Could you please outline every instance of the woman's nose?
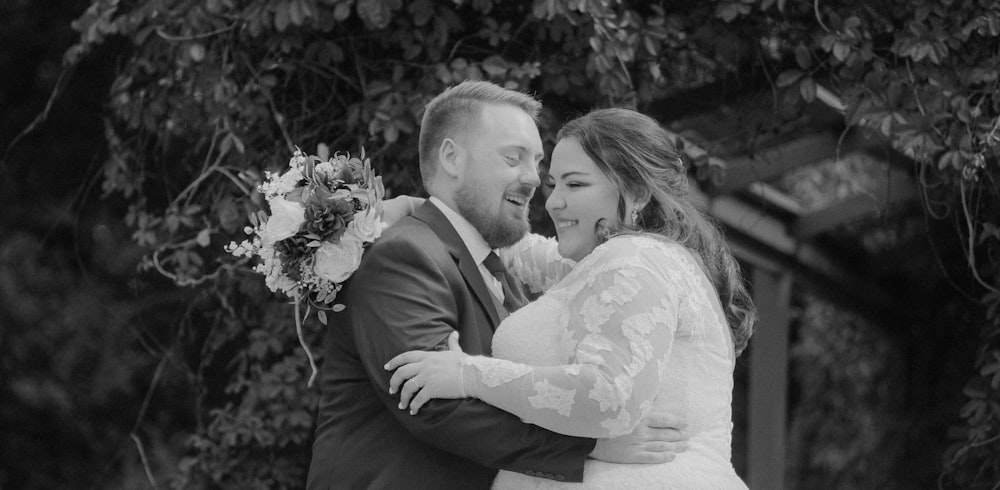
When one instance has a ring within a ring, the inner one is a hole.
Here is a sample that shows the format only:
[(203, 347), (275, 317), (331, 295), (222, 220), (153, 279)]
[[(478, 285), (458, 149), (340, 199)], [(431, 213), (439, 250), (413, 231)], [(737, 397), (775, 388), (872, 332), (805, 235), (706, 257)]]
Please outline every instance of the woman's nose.
[(565, 207), (565, 202), (561, 195), (560, 191), (553, 189), (549, 195), (545, 203), (545, 206), (548, 211), (556, 210), (557, 209), (561, 209)]

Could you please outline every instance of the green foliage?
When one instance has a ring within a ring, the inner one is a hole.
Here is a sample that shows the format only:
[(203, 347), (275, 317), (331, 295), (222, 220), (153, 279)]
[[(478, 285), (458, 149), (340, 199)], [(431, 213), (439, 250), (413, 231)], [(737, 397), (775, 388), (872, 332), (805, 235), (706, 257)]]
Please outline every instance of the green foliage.
[(850, 489), (855, 488), (913, 488), (921, 479), (906, 480), (907, 476), (921, 473), (911, 469), (906, 472), (891, 471), (893, 465), (906, 460), (901, 457), (907, 421), (903, 414), (905, 373), (900, 343), (860, 316), (840, 309), (815, 297), (805, 296), (798, 322), (798, 340), (791, 345), (792, 377), (799, 399), (791, 416), (789, 458), (790, 488)]
[[(64, 54), (67, 65), (77, 63), (108, 39), (126, 39), (131, 47), (109, 94), (105, 131), (110, 157), (104, 166), (103, 192), (128, 202), (127, 222), (137, 244), (150, 250), (143, 264), (180, 285), (197, 287), (204, 299), (178, 337), (199, 395), (197, 432), (189, 439), (177, 486), (266, 487), (300, 486), (311, 430), (303, 415), (316, 399), (304, 385), (305, 361), (295, 347), (290, 311), (268, 307), (268, 296), (242, 263), (222, 254), (222, 245), (240, 239), (247, 216), (264, 206), (255, 189), (265, 171), (280, 169), (296, 145), (309, 149), (323, 143), (335, 150), (373, 149), (370, 158), (392, 192), (419, 192), (415, 135), (425, 102), (448, 85), (471, 77), (542, 93), (551, 125), (543, 131), (548, 142), (562, 117), (599, 105), (632, 104), (640, 108), (727, 77), (746, 76), (771, 80), (781, 112), (793, 112), (816, 100), (830, 100), (828, 86), (841, 95), (847, 125), (869, 128), (921, 163), (920, 180), (944, 199), (927, 203), (930, 210), (957, 221), (967, 246), (968, 263), (977, 278), (989, 311), (977, 378), (971, 382), (963, 436), (950, 454), (949, 481), (971, 487), (1000, 480), (1000, 443), (998, 307), (997, 158), (998, 150), (1000, 7), (987, 0), (838, 1), (724, 0), (654, 4), (638, 1), (536, 0), (530, 3), (475, 0), (96, 0), (74, 24), (81, 40)], [(687, 158), (701, 178), (713, 178), (705, 151), (686, 146)]]
[[(262, 288), (246, 286), (260, 278), (246, 274), (247, 264), (219, 254), (223, 244), (240, 239), (247, 217), (265, 204), (254, 190), (265, 171), (280, 170), (296, 145), (310, 149), (324, 143), (334, 150), (376, 149), (370, 156), (391, 192), (419, 192), (416, 131), (425, 103), (446, 86), (468, 78), (485, 78), (512, 88), (536, 90), (546, 94), (551, 118), (596, 105), (649, 102), (660, 94), (702, 84), (725, 70), (709, 48), (701, 51), (689, 32), (713, 20), (711, 8), (694, 8), (689, 16), (667, 15), (660, 7), (620, 2), (539, 1), (529, 4), (490, 1), (309, 0), (249, 1), (219, 0), (140, 1), (96, 0), (74, 24), (81, 41), (65, 53), (66, 63), (75, 63), (110, 38), (126, 38), (133, 46), (111, 89), (105, 132), (111, 156), (105, 164), (102, 188), (106, 196), (119, 195), (128, 202), (127, 223), (137, 244), (151, 250), (142, 264), (180, 285), (198, 287), (207, 296), (177, 340), (189, 353), (190, 375), (199, 391), (198, 428), (189, 440), (176, 487), (300, 487), (311, 435), (310, 409), (315, 403), (315, 391), (306, 389), (302, 370), (307, 366), (295, 344), (290, 311), (260, 300), (269, 297)], [(661, 71), (666, 60), (676, 60), (674, 71)], [(313, 337), (321, 330), (308, 324)]]
[(924, 200), (931, 217), (953, 221), (963, 243), (965, 258), (977, 288), (967, 293), (979, 297), (988, 315), (982, 329), (982, 347), (976, 363), (980, 376), (974, 376), (966, 390), (970, 402), (962, 412), (966, 427), (955, 429), (962, 434), (946, 456), (946, 470), (940, 485), (950, 488), (993, 488), (1000, 477), (1000, 398), (1000, 378), (994, 377), (996, 359), (1000, 358), (1000, 274), (1000, 242), (995, 231), (1000, 213), (1000, 190), (995, 183), (1000, 175), (1000, 26), (1000, 4), (984, 0), (904, 0), (779, 3), (770, 0), (719, 3), (731, 22), (760, 40), (763, 62), (773, 71), (777, 96), (785, 104), (802, 106), (824, 96), (818, 87), (833, 87), (843, 105), (846, 124), (879, 135), (919, 164), (918, 176), (925, 189)]

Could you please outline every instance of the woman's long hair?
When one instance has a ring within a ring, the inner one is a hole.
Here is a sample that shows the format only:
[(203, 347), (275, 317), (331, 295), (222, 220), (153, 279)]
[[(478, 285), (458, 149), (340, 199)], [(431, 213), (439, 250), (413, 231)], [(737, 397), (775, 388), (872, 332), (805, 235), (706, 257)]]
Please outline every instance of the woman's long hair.
[[(683, 164), (667, 133), (654, 119), (632, 110), (612, 108), (596, 110), (569, 122), (559, 131), (557, 139), (574, 138), (619, 190), (618, 216), (622, 227), (617, 232), (643, 231), (660, 234), (684, 246), (699, 256), (706, 273), (717, 291), (731, 331), (737, 356), (743, 351), (751, 335), (756, 312), (737, 263), (714, 222), (694, 207), (688, 196), (689, 184)], [(627, 225), (625, 193), (633, 195), (641, 202), (648, 200), (632, 225)]]

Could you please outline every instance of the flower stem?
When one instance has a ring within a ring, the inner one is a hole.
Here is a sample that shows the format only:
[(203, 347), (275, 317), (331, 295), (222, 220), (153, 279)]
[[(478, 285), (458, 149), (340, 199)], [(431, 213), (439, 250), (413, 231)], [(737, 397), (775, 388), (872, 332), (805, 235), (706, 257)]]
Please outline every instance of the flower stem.
[(300, 314), (300, 299), (296, 297), (295, 306), (295, 312), (296, 330), (298, 339), (306, 354), (312, 371), (306, 387), (311, 388), (313, 384), (318, 372), (313, 355), (310, 350), (304, 338), (302, 327), (302, 320)]

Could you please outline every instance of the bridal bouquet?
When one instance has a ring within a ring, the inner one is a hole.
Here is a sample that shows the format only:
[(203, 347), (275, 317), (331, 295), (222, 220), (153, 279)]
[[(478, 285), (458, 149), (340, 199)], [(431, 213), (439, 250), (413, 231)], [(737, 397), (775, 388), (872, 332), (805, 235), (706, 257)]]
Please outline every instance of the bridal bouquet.
[(341, 311), (345, 306), (335, 303), (337, 294), (359, 265), (365, 246), (379, 237), (385, 225), (382, 220), (384, 191), (381, 177), (375, 175), (363, 149), (359, 158), (339, 153), (326, 160), (305, 154), (297, 147), (286, 171), (280, 174), (265, 172), (265, 182), (256, 189), (264, 195), (270, 210), (270, 215), (262, 211), (250, 217), (252, 225), (243, 230), (251, 237), (241, 243), (232, 242), (225, 248), (231, 255), (259, 260), (253, 269), (264, 276), (266, 285), (273, 291), (280, 291), (292, 299), (295, 306), (295, 319), (300, 342), (305, 349), (313, 371), (309, 381), (310, 387), (316, 375), (314, 359), (302, 336), (301, 303), (306, 305), (306, 317), (314, 307), (321, 323), (326, 324), (326, 311)]

